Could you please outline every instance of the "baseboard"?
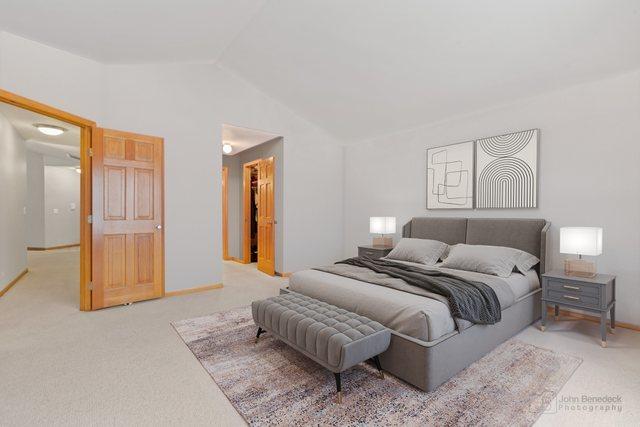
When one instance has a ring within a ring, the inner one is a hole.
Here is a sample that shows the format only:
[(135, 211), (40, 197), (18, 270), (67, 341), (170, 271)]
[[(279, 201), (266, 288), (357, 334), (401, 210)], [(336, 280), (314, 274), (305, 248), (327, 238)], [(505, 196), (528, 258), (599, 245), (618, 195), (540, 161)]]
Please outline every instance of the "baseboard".
[(206, 285), (198, 287), (191, 288), (172, 291), (165, 292), (165, 297), (177, 296), (184, 295), (201, 292), (218, 289), (223, 288), (223, 283), (218, 283), (216, 284)]
[(275, 272), (276, 276), (281, 276), (279, 277), (287, 278), (291, 276), (293, 274), (290, 272)]
[(71, 244), (61, 245), (49, 247), (27, 247), (27, 250), (32, 251), (43, 251), (61, 249), (67, 248), (76, 247), (80, 246), (80, 243), (74, 243), (76, 244)]
[(25, 269), (21, 272), (10, 282), (1, 290), (0, 291), (0, 298), (25, 275), (28, 273), (28, 269)]
[[(559, 311), (560, 315), (575, 319), (580, 319), (589, 321), (600, 324), (600, 319), (599, 317), (571, 310), (561, 309)], [(616, 329), (618, 327), (632, 330), (636, 331), (640, 331), (640, 326), (631, 323), (623, 322), (616, 321)], [(554, 308), (552, 305), (547, 308), (548, 315), (552, 317), (554, 316)]]

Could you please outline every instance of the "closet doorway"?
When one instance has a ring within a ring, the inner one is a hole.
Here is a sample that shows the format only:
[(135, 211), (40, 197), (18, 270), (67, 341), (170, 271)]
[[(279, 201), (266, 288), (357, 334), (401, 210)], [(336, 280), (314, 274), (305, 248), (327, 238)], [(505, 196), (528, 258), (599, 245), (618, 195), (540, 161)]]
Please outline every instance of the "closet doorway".
[(283, 228), (284, 150), (284, 138), (276, 134), (254, 129), (225, 124), (222, 128), (222, 215), (222, 242), (221, 247), (223, 260), (244, 264), (269, 275), (284, 275), (283, 271)]
[(243, 216), (244, 220), (243, 243), (243, 262), (248, 263), (257, 262), (257, 269), (269, 275), (275, 275), (274, 202), (274, 157), (259, 159), (243, 164)]

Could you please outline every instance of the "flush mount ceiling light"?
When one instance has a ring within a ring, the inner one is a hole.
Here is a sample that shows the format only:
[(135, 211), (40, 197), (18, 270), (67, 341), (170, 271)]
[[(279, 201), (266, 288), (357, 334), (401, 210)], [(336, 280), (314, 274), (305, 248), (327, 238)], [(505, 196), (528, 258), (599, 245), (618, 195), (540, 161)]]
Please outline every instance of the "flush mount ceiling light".
[(54, 125), (42, 124), (34, 124), (34, 128), (35, 127), (42, 133), (49, 136), (57, 136), (62, 134), (68, 130), (64, 128), (59, 126)]
[(233, 149), (231, 145), (227, 143), (224, 143), (222, 149), (223, 149), (223, 153), (228, 154), (230, 154), (231, 153)]

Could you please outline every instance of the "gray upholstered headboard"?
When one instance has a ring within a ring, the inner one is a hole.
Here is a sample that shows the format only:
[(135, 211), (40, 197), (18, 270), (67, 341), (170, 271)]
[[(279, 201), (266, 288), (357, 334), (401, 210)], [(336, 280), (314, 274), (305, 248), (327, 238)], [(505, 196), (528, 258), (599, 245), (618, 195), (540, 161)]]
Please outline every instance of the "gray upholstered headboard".
[(418, 238), (438, 240), (452, 245), (459, 243), (513, 247), (535, 255), (540, 259), (539, 273), (544, 273), (546, 265), (546, 254), (547, 232), (551, 223), (543, 219), (458, 218), (416, 217), (403, 226), (402, 237)]

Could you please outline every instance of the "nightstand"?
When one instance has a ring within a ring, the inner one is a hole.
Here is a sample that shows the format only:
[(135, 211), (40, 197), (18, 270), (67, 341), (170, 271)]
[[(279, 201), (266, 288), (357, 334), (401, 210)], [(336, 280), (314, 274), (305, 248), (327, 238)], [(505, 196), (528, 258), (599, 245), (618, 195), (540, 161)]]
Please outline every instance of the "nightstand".
[(369, 245), (364, 246), (358, 246), (358, 256), (361, 257), (365, 256), (374, 259), (378, 259), (384, 257), (390, 253), (393, 248), (392, 246), (385, 246)]
[(615, 333), (615, 275), (599, 274), (592, 278), (585, 278), (566, 275), (563, 271), (552, 271), (542, 274), (542, 310), (541, 331), (545, 330), (547, 315), (547, 305), (552, 303), (555, 307), (555, 316), (559, 316), (559, 307), (564, 306), (570, 308), (599, 313), (600, 319), (601, 343), (603, 347), (607, 347), (607, 312), (610, 312), (611, 333)]

